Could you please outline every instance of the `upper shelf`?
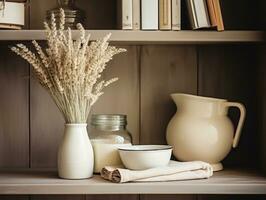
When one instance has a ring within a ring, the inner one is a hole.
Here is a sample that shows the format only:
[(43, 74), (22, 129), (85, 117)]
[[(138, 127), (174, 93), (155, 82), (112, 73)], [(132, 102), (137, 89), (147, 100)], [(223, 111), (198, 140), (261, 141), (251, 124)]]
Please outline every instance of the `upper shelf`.
[(58, 179), (56, 172), (40, 171), (35, 171), (27, 170), (29, 171), (5, 172), (0, 172), (0, 195), (20, 195), (27, 194), (25, 195), (46, 194), (266, 194), (266, 177), (261, 176), (254, 172), (250, 171), (227, 170), (215, 173), (214, 176), (208, 179), (201, 180), (181, 181), (144, 183), (131, 183), (121, 184), (111, 183), (102, 179), (98, 175), (90, 179), (80, 180), (68, 180)]
[[(108, 33), (112, 33), (111, 42), (121, 43), (136, 44), (148, 44), (152, 43), (161, 44), (183, 44), (212, 43), (261, 43), (265, 41), (265, 32), (261, 31), (226, 31), (222, 32), (212, 31), (134, 31), (112, 30), (87, 30), (87, 32), (91, 34), (91, 39), (94, 40), (102, 37)], [(0, 40), (5, 41), (41, 40), (45, 40), (45, 34), (44, 30), (1, 30), (0, 33)], [(77, 31), (73, 31), (73, 36), (77, 37), (78, 33)]]

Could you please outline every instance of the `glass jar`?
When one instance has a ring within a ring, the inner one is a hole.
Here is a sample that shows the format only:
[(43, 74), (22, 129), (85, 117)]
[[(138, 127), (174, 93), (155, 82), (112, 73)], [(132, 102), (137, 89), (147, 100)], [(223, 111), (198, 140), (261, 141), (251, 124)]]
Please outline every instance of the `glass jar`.
[(92, 115), (91, 120), (91, 125), (90, 136), (91, 142), (93, 146), (94, 152), (94, 172), (99, 173), (103, 167), (108, 166), (118, 166), (122, 165), (122, 163), (118, 152), (118, 148), (130, 145), (132, 145), (132, 140), (131, 136), (129, 132), (126, 128), (127, 124), (127, 116), (123, 115), (113, 114), (105, 115), (99, 114), (101, 115)]

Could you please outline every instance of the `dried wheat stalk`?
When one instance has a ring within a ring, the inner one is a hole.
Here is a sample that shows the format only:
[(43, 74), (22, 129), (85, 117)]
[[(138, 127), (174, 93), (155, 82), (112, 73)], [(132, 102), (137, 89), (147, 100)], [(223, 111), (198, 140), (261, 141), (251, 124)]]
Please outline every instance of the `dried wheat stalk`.
[(55, 16), (52, 14), (50, 26), (46, 21), (44, 24), (46, 33), (48, 48), (43, 50), (40, 45), (35, 41), (31, 41), (36, 50), (36, 54), (30, 50), (23, 44), (18, 44), (10, 49), (13, 51), (32, 65), (35, 76), (41, 85), (49, 92), (57, 106), (63, 115), (66, 123), (86, 123), (90, 110), (93, 105), (103, 93), (103, 89), (119, 79), (117, 77), (107, 81), (101, 79), (102, 72), (105, 70), (107, 63), (111, 60), (113, 56), (127, 50), (108, 45), (108, 39), (110, 38), (110, 34), (101, 39), (90, 43), (90, 35), (86, 35), (85, 31), (82, 25), (78, 23), (77, 27), (80, 33), (80, 37), (74, 41), (72, 38), (71, 30), (64, 31), (64, 12), (61, 8), (59, 27), (57, 28)]

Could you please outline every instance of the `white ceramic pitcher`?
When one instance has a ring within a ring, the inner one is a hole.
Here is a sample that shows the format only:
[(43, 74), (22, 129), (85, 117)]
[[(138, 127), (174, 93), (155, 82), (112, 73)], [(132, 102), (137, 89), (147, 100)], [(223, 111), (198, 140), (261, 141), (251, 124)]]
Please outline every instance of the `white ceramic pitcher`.
[[(230, 151), (233, 145), (233, 148), (237, 147), (239, 140), (246, 113), (245, 107), (241, 103), (229, 102), (224, 99), (220, 99), (197, 96), (185, 94), (177, 94), (171, 94), (171, 96), (177, 107), (177, 112), (171, 120), (167, 128), (167, 135), (166, 137), (168, 144), (173, 146), (173, 153), (176, 158), (181, 161), (187, 161), (200, 160), (212, 164), (215, 172), (223, 169), (221, 162), (227, 155)], [(235, 134), (233, 124), (227, 115), (229, 107), (237, 107), (240, 111), (240, 118)]]

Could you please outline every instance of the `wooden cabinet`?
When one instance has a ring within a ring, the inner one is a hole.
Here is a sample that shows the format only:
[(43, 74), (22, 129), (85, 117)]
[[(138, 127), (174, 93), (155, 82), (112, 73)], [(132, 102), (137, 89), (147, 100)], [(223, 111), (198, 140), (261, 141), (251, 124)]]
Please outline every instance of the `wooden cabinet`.
[[(155, 199), (207, 199), (265, 199), (266, 187), (266, 179), (262, 175), (266, 170), (266, 128), (265, 124), (266, 116), (266, 52), (263, 13), (265, 1), (221, 0), (225, 22), (226, 32), (204, 31), (127, 31), (115, 30), (116, 0), (80, 0), (76, 2), (87, 12), (85, 25), (88, 32), (92, 33), (92, 40), (101, 37), (108, 32), (112, 32), (111, 44), (122, 46), (129, 51), (114, 58), (105, 74), (106, 77), (118, 76), (120, 81), (106, 90), (106, 94), (99, 100), (93, 109), (91, 113), (119, 113), (128, 115), (129, 130), (133, 135), (133, 142), (137, 144), (165, 144), (165, 129), (176, 108), (169, 95), (178, 92), (223, 98), (244, 103), (247, 109), (247, 117), (239, 147), (231, 152), (224, 162), (226, 168), (225, 172), (219, 172), (210, 180), (167, 183), (117, 185), (101, 181), (99, 177), (81, 182), (57, 180), (55, 173), (48, 170), (56, 168), (57, 147), (63, 132), (63, 120), (59, 112), (48, 95), (31, 76), (30, 66), (10, 51), (8, 46), (19, 42), (28, 43), (31, 39), (45, 40), (42, 24), (46, 10), (55, 7), (56, 1), (28, 0), (27, 8), (27, 29), (19, 31), (0, 30), (0, 167), (7, 170), (0, 173), (0, 199), (71, 199), (75, 200), (106, 199), (140, 199), (144, 200)], [(229, 113), (235, 124), (238, 117), (238, 113), (233, 110)], [(23, 196), (3, 196), (8, 194), (21, 195)], [(11, 168), (19, 169), (10, 173)], [(229, 196), (236, 193), (241, 196)], [(243, 196), (240, 194), (253, 194)], [(252, 170), (243, 171), (247, 168)]]

